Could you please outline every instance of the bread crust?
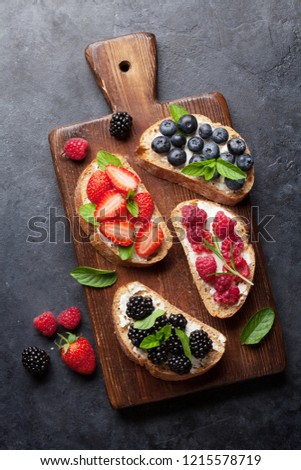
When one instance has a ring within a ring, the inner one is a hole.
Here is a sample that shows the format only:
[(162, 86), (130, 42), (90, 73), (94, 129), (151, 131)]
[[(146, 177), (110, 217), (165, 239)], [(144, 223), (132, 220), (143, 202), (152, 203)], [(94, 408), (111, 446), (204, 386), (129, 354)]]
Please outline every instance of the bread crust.
[[(116, 292), (113, 301), (112, 311), (115, 333), (122, 349), (129, 359), (147, 369), (151, 375), (157, 378), (168, 381), (180, 381), (190, 379), (203, 374), (210, 370), (223, 356), (225, 349), (226, 338), (217, 330), (207, 325), (179, 309), (164, 299), (156, 292), (144, 285), (138, 282), (132, 282), (120, 287)], [(148, 359), (146, 354), (139, 356), (127, 335), (128, 329), (128, 325), (121, 326), (119, 315), (122, 315), (121, 301), (123, 294), (129, 295), (133, 291), (139, 295), (145, 294), (150, 296), (155, 300), (160, 300), (164, 305), (164, 310), (167, 315), (174, 314), (181, 314), (185, 316), (187, 320), (192, 321), (200, 328), (207, 332), (210, 337), (213, 341), (215, 348), (206, 356), (202, 365), (192, 373), (181, 375), (174, 373), (165, 365), (155, 365)]]
[[(188, 247), (184, 242), (183, 237), (179, 237), (179, 233), (187, 232), (181, 222), (181, 208), (186, 205), (192, 205), (196, 206), (200, 201), (204, 201), (207, 205), (211, 205), (221, 210), (227, 211), (237, 221), (236, 228), (236, 233), (246, 241), (248, 238), (248, 228), (244, 222), (234, 211), (224, 207), (222, 205), (201, 199), (195, 199), (193, 200), (185, 201), (177, 205), (171, 214), (171, 220), (185, 253), (193, 279), (206, 308), (211, 316), (222, 318), (222, 319), (231, 317), (240, 309), (245, 302), (250, 290), (252, 286), (246, 283), (245, 295), (241, 295), (238, 304), (234, 306), (223, 306), (218, 304), (214, 301), (210, 292), (211, 287), (202, 280), (198, 274), (195, 265), (190, 262)], [(250, 272), (249, 280), (253, 281), (255, 270), (255, 254), (253, 246), (248, 242), (246, 249), (251, 260), (249, 264)]]
[[(159, 128), (162, 121), (166, 119), (172, 119), (172, 117), (168, 117), (158, 121), (146, 130), (141, 137), (133, 159), (137, 164), (157, 177), (162, 178), (181, 185), (207, 198), (216, 202), (232, 206), (243, 200), (250, 191), (254, 182), (254, 166), (248, 171), (245, 184), (241, 190), (234, 191), (227, 189), (218, 188), (215, 180), (206, 181), (202, 178), (198, 178), (182, 174), (179, 168), (172, 167), (166, 159), (161, 159), (151, 148), (151, 144), (154, 137), (160, 133)], [(214, 128), (223, 127), (229, 132), (229, 138), (241, 137), (235, 130), (220, 123), (213, 123), (208, 117), (198, 114), (194, 114), (198, 121), (209, 122)], [(245, 152), (250, 153), (247, 146)]]
[[(92, 245), (101, 255), (114, 264), (131, 267), (143, 267), (150, 266), (162, 260), (167, 254), (172, 245), (172, 236), (159, 211), (155, 204), (154, 216), (158, 221), (164, 233), (164, 239), (158, 251), (154, 253), (151, 257), (143, 259), (141, 258), (130, 260), (121, 260), (118, 254), (118, 246), (110, 243), (102, 235), (94, 224), (90, 224), (79, 215), (79, 207), (87, 202), (86, 190), (88, 182), (92, 174), (99, 169), (96, 160), (93, 160), (86, 168), (79, 177), (75, 191), (74, 199), (76, 212), (79, 217), (80, 225), (85, 234), (89, 235), (89, 240)], [(122, 163), (124, 168), (139, 176), (128, 163), (126, 159), (123, 156), (116, 154)], [(142, 190), (148, 192), (141, 181), (139, 185), (142, 189)]]

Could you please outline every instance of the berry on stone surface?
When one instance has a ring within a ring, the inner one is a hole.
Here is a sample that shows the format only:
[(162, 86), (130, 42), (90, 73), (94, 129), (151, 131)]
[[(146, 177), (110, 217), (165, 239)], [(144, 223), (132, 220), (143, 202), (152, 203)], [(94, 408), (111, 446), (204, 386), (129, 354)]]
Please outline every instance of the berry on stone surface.
[(168, 162), (173, 166), (178, 166), (182, 165), (186, 163), (187, 156), (185, 151), (183, 149), (177, 148), (173, 148), (175, 149), (170, 150), (167, 156)]
[(181, 148), (186, 144), (186, 137), (181, 134), (175, 133), (171, 138), (171, 142), (173, 146)]
[(181, 208), (182, 219), (182, 223), (184, 226), (199, 225), (204, 226), (206, 222), (207, 218), (207, 214), (205, 210), (199, 208), (199, 207), (191, 205), (186, 205)]
[(241, 170), (245, 171), (249, 171), (252, 167), (254, 163), (254, 157), (251, 155), (247, 154), (243, 154), (236, 157), (236, 164)]
[(164, 120), (160, 125), (159, 129), (160, 129), (161, 134), (162, 134), (169, 137), (173, 135), (177, 131), (177, 127), (175, 122), (172, 120)]
[(233, 219), (227, 217), (223, 211), (218, 211), (215, 216), (212, 225), (212, 229), (214, 234), (219, 238), (224, 239), (234, 233), (234, 229), (237, 223), (238, 222)]
[(135, 320), (139, 320), (144, 318), (150, 315), (154, 310), (154, 306), (151, 297), (137, 296), (133, 296), (131, 297), (130, 297), (127, 303), (126, 315), (131, 318)]
[(171, 145), (170, 139), (168, 137), (164, 136), (156, 136), (152, 142), (151, 147), (153, 151), (159, 154), (163, 153), (167, 153), (170, 149)]
[(57, 328), (57, 322), (52, 312), (48, 311), (46, 311), (33, 319), (34, 326), (36, 327), (41, 334), (47, 337), (50, 337), (56, 332)]
[(228, 131), (224, 128), (220, 127), (215, 129), (214, 130), (211, 137), (214, 142), (218, 144), (220, 144), (224, 143), (228, 140), (229, 136)]
[(212, 341), (209, 336), (204, 330), (200, 329), (199, 330), (195, 330), (190, 334), (189, 339), (190, 347), (192, 355), (200, 359), (204, 358), (212, 349), (213, 345)]
[(150, 334), (151, 333), (150, 329), (144, 330), (137, 329), (130, 325), (129, 328), (128, 333), (128, 337), (134, 346), (139, 347), (144, 338)]
[(80, 311), (78, 307), (71, 307), (67, 309), (66, 309), (59, 314), (57, 318), (57, 320), (58, 324), (62, 326), (68, 330), (72, 330), (76, 328), (79, 324), (81, 320), (81, 315)]
[(61, 357), (64, 363), (71, 369), (76, 372), (84, 375), (88, 375), (93, 373), (95, 369), (96, 365), (96, 359), (95, 354), (93, 348), (87, 339), (83, 337), (79, 337), (69, 332), (67, 338), (59, 334), (60, 339), (60, 343), (58, 345), (61, 352)]
[(226, 177), (224, 181), (226, 185), (230, 190), (239, 190), (243, 187), (246, 180), (245, 178), (237, 180), (234, 180), (227, 178)]
[(167, 348), (164, 344), (160, 344), (162, 345), (156, 347), (149, 350), (148, 351), (148, 359), (154, 364), (161, 364), (167, 361), (168, 354), (167, 353)]
[(113, 186), (106, 173), (98, 169), (90, 178), (87, 185), (87, 195), (89, 200), (94, 203), (98, 204), (103, 194), (113, 188)]
[(181, 116), (178, 122), (178, 128), (183, 132), (188, 135), (194, 133), (196, 130), (198, 125), (197, 120), (195, 117), (195, 116), (188, 114)]
[(80, 161), (84, 159), (86, 157), (88, 146), (88, 141), (84, 139), (80, 138), (71, 138), (65, 143), (63, 151), (63, 155), (64, 155), (69, 158), (76, 161)]
[(199, 126), (199, 134), (201, 138), (206, 139), (210, 138), (212, 134), (213, 131), (211, 125), (208, 123), (204, 123)]
[(181, 342), (174, 330), (166, 342), (166, 345), (168, 352), (176, 355), (184, 353), (183, 352), (183, 347)]
[(185, 317), (181, 314), (171, 314), (169, 318), (169, 322), (173, 327), (178, 328), (184, 331), (187, 324), (187, 321)]
[(214, 142), (209, 142), (205, 144), (203, 148), (202, 153), (204, 156), (206, 160), (212, 159), (214, 158), (218, 158), (220, 153), (218, 145)]
[(246, 145), (244, 140), (240, 138), (236, 137), (231, 139), (230, 139), (227, 144), (227, 146), (230, 152), (235, 155), (239, 155), (243, 154), (246, 149)]
[(220, 154), (220, 158), (225, 161), (229, 163), (234, 164), (235, 160), (235, 156), (229, 152), (224, 152)]
[(188, 145), (187, 143), (189, 150), (191, 150), (193, 152), (201, 152), (204, 146), (204, 140), (197, 136), (193, 136), (195, 137), (191, 137), (188, 141)]
[(171, 355), (168, 360), (168, 365), (171, 371), (176, 373), (180, 375), (183, 375), (189, 373), (191, 369), (192, 365), (191, 361), (184, 355), (183, 354), (181, 355)]
[(216, 273), (217, 269), (217, 264), (215, 259), (213, 255), (209, 255), (205, 256), (199, 256), (197, 257), (195, 265), (198, 273), (202, 280), (209, 284), (213, 284), (215, 281), (215, 277), (217, 277), (213, 274)]
[(39, 348), (35, 347), (29, 347), (24, 349), (22, 353), (22, 363), (24, 367), (28, 370), (28, 372), (35, 376), (41, 376), (46, 373), (49, 367), (50, 359), (49, 355), (43, 350)]
[(113, 114), (110, 123), (109, 131), (111, 135), (112, 136), (116, 138), (121, 140), (125, 139), (129, 136), (132, 126), (132, 117), (126, 112), (118, 112)]
[(240, 292), (237, 286), (231, 286), (229, 289), (224, 292), (220, 293), (216, 291), (213, 296), (214, 300), (218, 303), (222, 304), (223, 305), (235, 305), (238, 301), (240, 296)]
[(194, 163), (201, 162), (199, 161), (204, 161), (205, 159), (206, 158), (202, 155), (194, 154), (189, 160), (189, 164)]

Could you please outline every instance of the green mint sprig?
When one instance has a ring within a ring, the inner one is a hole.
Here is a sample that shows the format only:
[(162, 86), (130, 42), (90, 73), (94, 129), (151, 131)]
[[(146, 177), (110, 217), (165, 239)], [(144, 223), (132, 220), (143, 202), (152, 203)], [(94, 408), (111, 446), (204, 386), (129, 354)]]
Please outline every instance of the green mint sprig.
[(174, 104), (170, 104), (169, 106), (169, 110), (172, 117), (176, 124), (178, 124), (179, 119), (184, 115), (189, 114), (189, 112), (184, 108), (178, 105)]
[(167, 341), (171, 334), (171, 332), (172, 326), (168, 324), (163, 327), (153, 334), (149, 335), (143, 339), (139, 346), (142, 349), (151, 349), (160, 346), (163, 342)]
[(268, 333), (271, 329), (273, 325), (275, 317), (274, 311), (271, 307), (267, 307), (260, 310), (252, 316), (243, 329), (241, 333), (240, 338), (241, 344), (246, 345), (251, 345), (258, 344)]
[(117, 275), (115, 270), (103, 270), (89, 267), (85, 266), (79, 266), (73, 270), (70, 274), (79, 283), (82, 285), (99, 288), (104, 288), (113, 285), (117, 280)]
[(117, 156), (113, 154), (103, 150), (99, 150), (97, 153), (96, 159), (100, 170), (105, 171), (105, 167), (108, 165), (113, 165), (121, 167), (123, 166), (120, 160)]
[(96, 206), (96, 204), (92, 203), (88, 203), (80, 206), (79, 211), (80, 216), (89, 223), (95, 226), (99, 226), (100, 225), (98, 221), (94, 218), (94, 213)]
[(165, 313), (164, 310), (160, 309), (156, 309), (158, 310), (153, 311), (150, 315), (145, 318), (144, 319), (135, 321), (133, 327), (134, 325), (134, 328), (142, 330), (146, 330), (151, 328), (154, 326), (156, 319), (163, 315)]
[(206, 160), (189, 164), (182, 169), (181, 172), (186, 175), (196, 177), (204, 176), (206, 181), (212, 179), (216, 171), (222, 176), (226, 177), (232, 180), (236, 180), (246, 178), (246, 173), (239, 168), (235, 165), (218, 158), (217, 160), (214, 159)]

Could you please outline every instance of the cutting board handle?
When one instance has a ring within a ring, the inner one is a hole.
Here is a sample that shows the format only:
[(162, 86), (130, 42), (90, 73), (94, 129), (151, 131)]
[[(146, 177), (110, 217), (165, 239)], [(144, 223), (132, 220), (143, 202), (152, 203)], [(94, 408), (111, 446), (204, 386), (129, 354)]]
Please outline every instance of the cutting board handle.
[(97, 82), (103, 93), (107, 102), (113, 111), (125, 111), (136, 116), (147, 112), (149, 107), (152, 106), (156, 98), (156, 81), (157, 65), (156, 60), (157, 56), (156, 43), (156, 39), (153, 34), (140, 32), (93, 43), (86, 48), (85, 52), (86, 58), (93, 72)]

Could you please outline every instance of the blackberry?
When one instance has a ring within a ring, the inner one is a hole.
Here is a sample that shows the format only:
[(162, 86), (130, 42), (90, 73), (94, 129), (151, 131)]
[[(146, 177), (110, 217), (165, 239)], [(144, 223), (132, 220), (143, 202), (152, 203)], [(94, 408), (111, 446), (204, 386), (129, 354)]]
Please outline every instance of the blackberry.
[(128, 337), (134, 346), (139, 347), (143, 339), (151, 333), (152, 332), (148, 329), (149, 330), (142, 330), (134, 328), (132, 325), (129, 328), (128, 333)]
[(135, 320), (139, 320), (144, 318), (148, 316), (153, 312), (154, 308), (152, 300), (150, 297), (136, 296), (132, 296), (127, 303), (127, 307), (126, 312), (127, 316), (134, 319)]
[(212, 349), (213, 345), (212, 341), (209, 337), (207, 333), (201, 329), (200, 330), (196, 330), (191, 333), (189, 338), (191, 353), (197, 358), (203, 359)]
[(37, 376), (42, 376), (48, 369), (50, 361), (49, 355), (43, 350), (39, 348), (35, 347), (29, 347), (24, 349), (22, 353), (22, 364), (32, 375)]
[(186, 330), (185, 329), (187, 322), (186, 318), (181, 314), (171, 314), (169, 318), (169, 323), (170, 321), (171, 325), (182, 330)]
[(167, 361), (167, 359), (168, 355), (166, 346), (163, 344), (160, 345), (160, 346), (153, 348), (148, 351), (148, 359), (154, 364), (160, 364)]
[(110, 123), (109, 131), (111, 135), (112, 136), (118, 139), (122, 140), (127, 138), (128, 137), (131, 130), (132, 124), (132, 117), (126, 112), (118, 112), (113, 114)]
[(169, 352), (175, 355), (183, 354), (183, 349), (182, 344), (179, 338), (175, 332), (174, 330), (166, 342), (166, 344), (168, 351)]
[(168, 360), (168, 365), (171, 371), (172, 371), (180, 375), (186, 374), (190, 372), (192, 365), (191, 361), (184, 355), (171, 355)]
[(154, 331), (157, 331), (162, 328), (169, 323), (169, 319), (167, 318), (166, 314), (164, 314), (162, 315), (156, 319), (156, 320), (153, 327)]

